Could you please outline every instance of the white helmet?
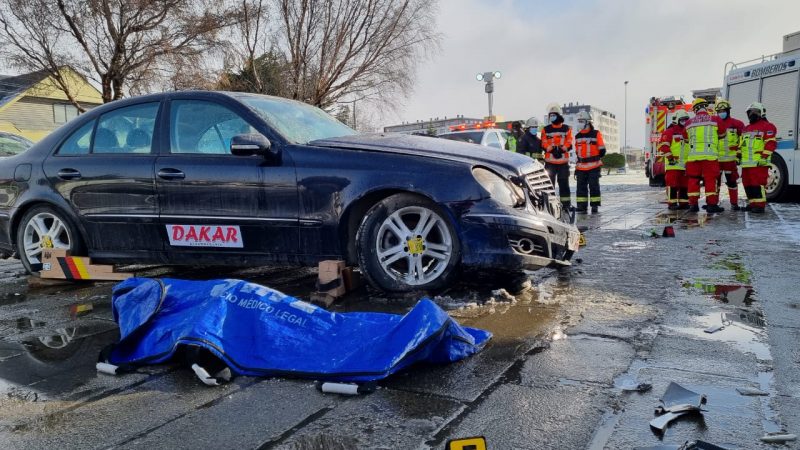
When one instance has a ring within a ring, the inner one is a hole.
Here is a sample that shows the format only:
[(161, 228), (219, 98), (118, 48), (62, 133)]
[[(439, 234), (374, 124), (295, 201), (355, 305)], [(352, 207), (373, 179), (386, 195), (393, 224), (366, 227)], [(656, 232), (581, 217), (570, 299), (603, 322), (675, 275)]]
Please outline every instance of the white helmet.
[(547, 110), (548, 114), (550, 114), (554, 113), (559, 115), (563, 114), (561, 106), (557, 103), (552, 103), (547, 106)]
[(755, 110), (759, 112), (761, 117), (764, 117), (766, 113), (766, 110), (763, 104), (759, 102), (752, 102), (748, 107), (746, 111), (748, 111)]
[(525, 123), (525, 127), (529, 128), (531, 127), (538, 128), (539, 126), (539, 120), (535, 117), (530, 117)]
[(577, 115), (577, 120), (579, 121), (584, 120), (589, 122), (593, 121), (591, 115), (588, 111), (582, 110), (580, 110)]
[(678, 122), (683, 119), (689, 119), (690, 117), (688, 113), (688, 112), (683, 109), (678, 109), (673, 115), (673, 121), (677, 123)]

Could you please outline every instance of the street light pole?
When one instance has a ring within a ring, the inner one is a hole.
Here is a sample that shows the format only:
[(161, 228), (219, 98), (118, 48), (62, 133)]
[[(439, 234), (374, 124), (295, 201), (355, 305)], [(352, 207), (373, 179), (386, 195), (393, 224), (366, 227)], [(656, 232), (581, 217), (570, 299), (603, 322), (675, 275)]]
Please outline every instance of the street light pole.
[(626, 80), (624, 83), (624, 114), (625, 118), (624, 119), (624, 138), (623, 155), (628, 147), (627, 134), (627, 88), (629, 81)]
[(486, 72), (477, 74), (476, 79), (479, 81), (485, 81), (485, 91), (488, 96), (488, 102), (489, 118), (491, 119), (493, 116), (493, 101), (494, 83), (494, 79), (500, 79), (501, 74), (498, 70), (493, 72)]

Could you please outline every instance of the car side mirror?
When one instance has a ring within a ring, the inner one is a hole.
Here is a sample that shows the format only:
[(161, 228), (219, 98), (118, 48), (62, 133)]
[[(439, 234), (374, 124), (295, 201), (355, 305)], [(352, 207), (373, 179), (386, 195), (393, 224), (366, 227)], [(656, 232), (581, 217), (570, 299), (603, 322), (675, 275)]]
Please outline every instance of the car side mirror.
[(230, 143), (230, 153), (236, 156), (249, 156), (258, 155), (266, 157), (273, 154), (271, 143), (267, 138), (260, 134), (252, 133), (254, 134), (243, 134), (233, 136)]

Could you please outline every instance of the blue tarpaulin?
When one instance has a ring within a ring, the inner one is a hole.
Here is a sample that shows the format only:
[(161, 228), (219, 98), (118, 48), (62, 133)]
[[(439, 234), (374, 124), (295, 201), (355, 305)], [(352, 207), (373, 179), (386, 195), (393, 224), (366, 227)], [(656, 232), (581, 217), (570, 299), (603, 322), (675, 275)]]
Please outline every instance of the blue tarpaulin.
[(108, 355), (108, 362), (118, 365), (148, 365), (168, 361), (181, 346), (190, 345), (207, 349), (223, 361), (235, 374), (254, 376), (285, 376), (356, 382), (379, 380), (417, 363), (446, 363), (459, 360), (478, 352), (492, 335), (487, 331), (460, 326), (432, 301), (423, 299), (405, 315), (366, 312), (334, 313), (260, 285), (234, 279), (201, 281), (131, 278), (115, 286), (113, 293), (113, 315), (120, 328), (120, 340)]

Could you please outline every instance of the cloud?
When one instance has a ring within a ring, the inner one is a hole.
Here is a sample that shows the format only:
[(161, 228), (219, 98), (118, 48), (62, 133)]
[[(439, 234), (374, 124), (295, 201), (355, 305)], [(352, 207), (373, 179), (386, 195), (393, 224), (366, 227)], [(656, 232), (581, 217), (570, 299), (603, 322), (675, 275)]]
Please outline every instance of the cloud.
[(504, 75), (496, 84), (494, 113), (513, 119), (542, 116), (546, 105), (552, 101), (590, 103), (615, 113), (622, 123), (624, 107), (624, 81), (628, 79), (628, 142), (636, 146), (644, 144), (644, 108), (649, 97), (675, 94), (690, 98), (690, 90), (721, 86), (725, 62), (742, 61), (781, 51), (783, 35), (800, 30), (796, 17), (800, 14), (800, 3), (795, 0), (777, 0), (759, 3), (751, 0), (653, 1), (620, 0), (614, 1), (589, 0), (581, 1), (442, 0), (438, 14), (439, 29), (444, 35), (442, 51), (419, 69), (415, 93), (405, 100), (396, 117), (386, 117), (386, 124), (460, 114), (481, 117), (487, 114), (487, 101), (482, 84), (475, 80), (475, 73), (497, 69)]

